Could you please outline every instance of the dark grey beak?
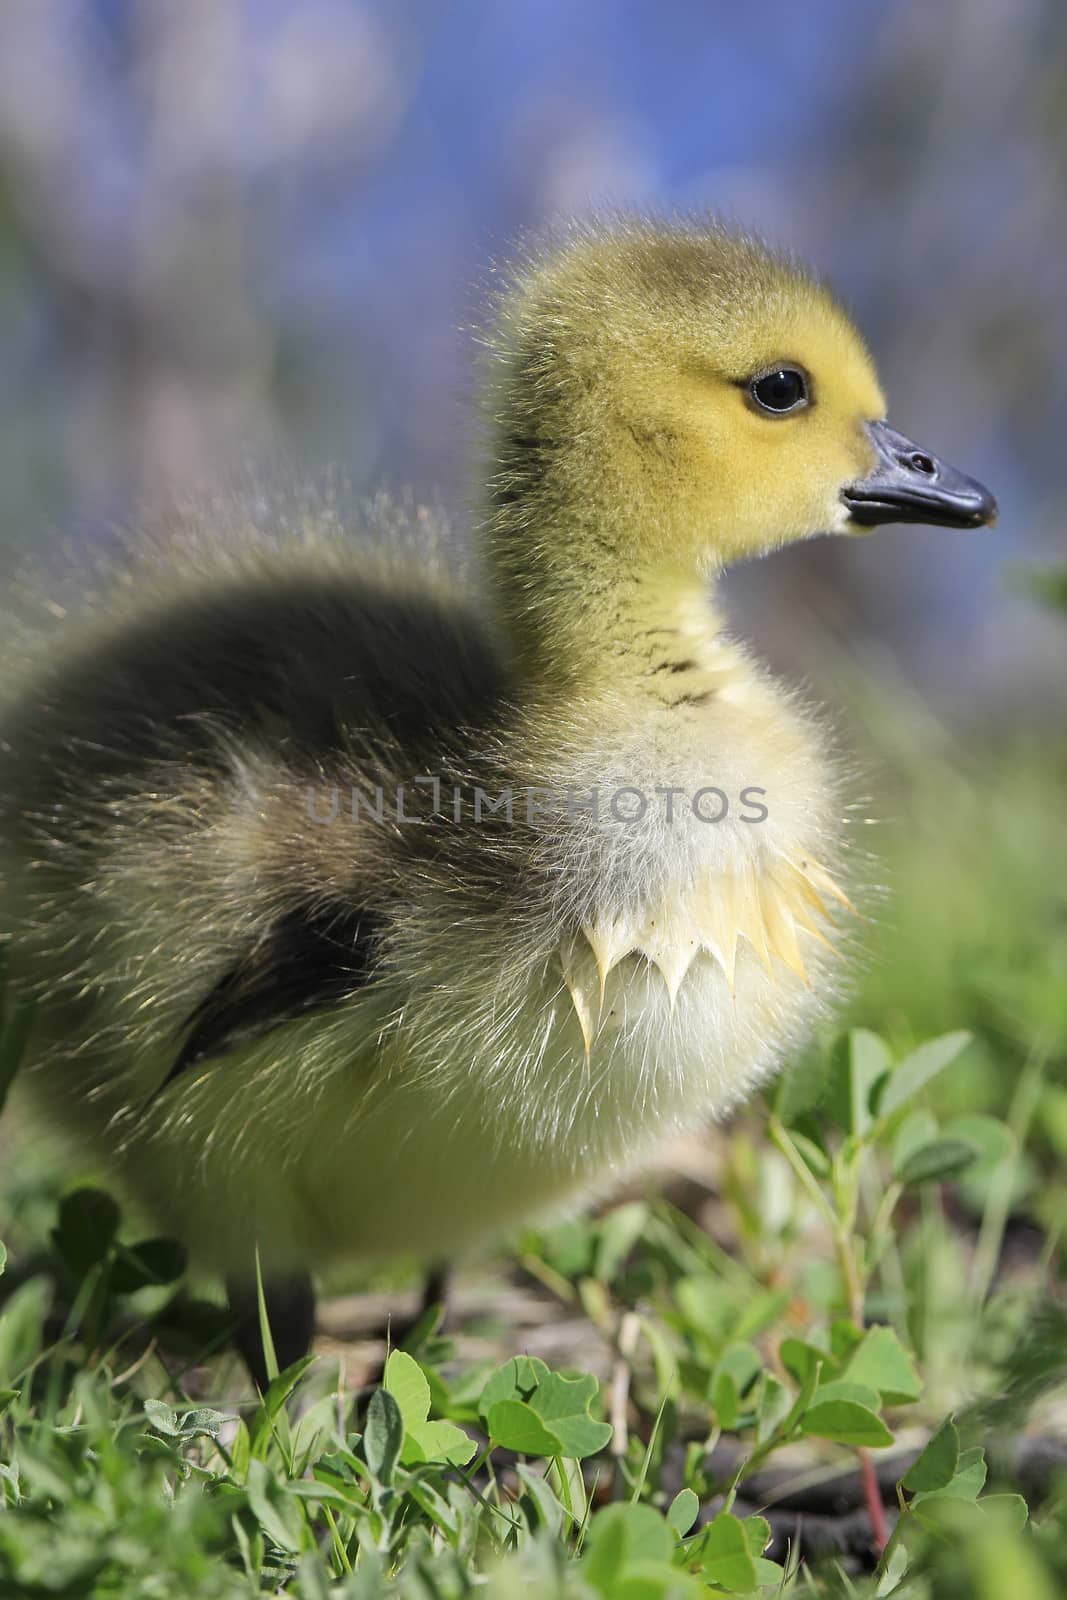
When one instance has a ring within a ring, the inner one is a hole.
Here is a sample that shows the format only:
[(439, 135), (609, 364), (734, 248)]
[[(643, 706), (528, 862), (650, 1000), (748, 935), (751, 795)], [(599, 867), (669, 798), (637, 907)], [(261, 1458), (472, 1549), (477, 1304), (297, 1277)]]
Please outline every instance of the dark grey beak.
[(916, 522), (968, 529), (996, 522), (997, 505), (993, 496), (982, 484), (946, 464), (889, 426), (884, 420), (866, 423), (866, 431), (877, 454), (876, 466), (866, 478), (846, 485), (840, 494), (853, 522), (869, 525), (891, 522)]

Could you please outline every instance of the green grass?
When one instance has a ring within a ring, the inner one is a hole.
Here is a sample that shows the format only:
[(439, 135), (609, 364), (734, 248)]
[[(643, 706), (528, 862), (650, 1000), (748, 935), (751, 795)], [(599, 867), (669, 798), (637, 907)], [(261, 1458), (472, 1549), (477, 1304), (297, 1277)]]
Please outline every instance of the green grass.
[[(322, 1358), (279, 1375), (259, 1401), (224, 1348), (223, 1316), (183, 1284), (181, 1255), (169, 1242), (141, 1239), (106, 1195), (61, 1183), (31, 1149), (9, 1157), (0, 1176), (0, 1234), (10, 1250), (0, 1300), (0, 1597), (290, 1596), (304, 1600), (536, 1595), (641, 1600), (703, 1594), (1050, 1600), (1067, 1591), (1067, 1325), (1061, 1241), (1067, 1125), (1067, 879), (1061, 806), (1066, 755), (1023, 740), (957, 749), (932, 724), (879, 703), (870, 720), (894, 788), (871, 840), (892, 898), (867, 930), (866, 974), (849, 1004), (850, 1032), (814, 1051), (732, 1124), (686, 1154), (685, 1174), (625, 1195), (603, 1214), (520, 1239), (480, 1277), (480, 1308), (442, 1331), (431, 1316), (389, 1360), (383, 1388), (358, 1409), (349, 1390), (360, 1360)], [(888, 1550), (871, 1552), (867, 1505), (875, 1476), (886, 1485)], [(0, 1043), (0, 1086), (16, 1067), (26, 1019), (7, 1015)], [(539, 1316), (520, 1330), (514, 1324), (516, 1284)], [(552, 1334), (551, 1361), (523, 1354), (534, 1335)]]
[[(995, 1271), (1048, 1061), (1032, 1054), (1018, 1079), (1010, 1119), (932, 1110), (936, 1087), (965, 1069), (976, 1047), (965, 1032), (930, 1040), (896, 1062), (879, 1036), (857, 1029), (802, 1081), (791, 1079), (720, 1141), (713, 1233), (661, 1196), (630, 1200), (599, 1217), (522, 1240), (522, 1259), (553, 1292), (566, 1318), (584, 1317), (614, 1353), (612, 1384), (529, 1357), (459, 1363), (431, 1320), (386, 1364), (385, 1381), (357, 1422), (327, 1363), (304, 1362), (275, 1377), (261, 1402), (228, 1398), (239, 1385), (231, 1357), (183, 1374), (182, 1354), (205, 1330), (173, 1297), (182, 1262), (170, 1246), (124, 1242), (117, 1208), (101, 1191), (79, 1190), (61, 1203), (50, 1239), (23, 1243), (24, 1272), (0, 1319), (0, 1405), (3, 1421), (0, 1593), (23, 1596), (462, 1595), (488, 1583), (487, 1592), (648, 1597), (714, 1593), (984, 1595), (998, 1560), (1034, 1576), (1012, 1594), (1055, 1595), (1065, 1572), (1055, 1479), (1047, 1477), (1029, 1508), (1016, 1484), (1020, 1430), (1062, 1385), (1067, 1313), (1055, 1316), (1051, 1236), (1008, 1274)], [(802, 1566), (781, 1541), (780, 1507), (792, 1488), (870, 1475), (876, 1458), (889, 1460), (902, 1514), (877, 1571), (863, 1549)], [(169, 1331), (165, 1364), (150, 1341)], [(63, 1323), (47, 1320), (58, 1291)]]

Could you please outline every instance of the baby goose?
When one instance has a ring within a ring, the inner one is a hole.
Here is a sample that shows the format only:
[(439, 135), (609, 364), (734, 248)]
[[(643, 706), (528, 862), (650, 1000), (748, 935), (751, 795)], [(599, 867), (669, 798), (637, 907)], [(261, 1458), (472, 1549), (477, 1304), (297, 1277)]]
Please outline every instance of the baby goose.
[(667, 1137), (725, 1111), (772, 1072), (832, 1000), (835, 920), (846, 916), (838, 777), (819, 722), (726, 635), (708, 583), (726, 563), (813, 535), (906, 520), (973, 528), (995, 517), (990, 493), (893, 430), (867, 349), (829, 291), (789, 261), (714, 225), (628, 223), (580, 232), (518, 269), (502, 301), (489, 390), (490, 458), (479, 530), (486, 598), (356, 544), (315, 538), (201, 547), (144, 563), (18, 675), (0, 730), (1, 911), (14, 982), (40, 998), (29, 1093), (50, 1116), (96, 1141), (132, 1191), (243, 1304), (259, 1246), (283, 1362), (298, 1356), (312, 1331), (308, 1270), (347, 1256), (450, 1256), (528, 1216), (558, 1211), (648, 1159)]

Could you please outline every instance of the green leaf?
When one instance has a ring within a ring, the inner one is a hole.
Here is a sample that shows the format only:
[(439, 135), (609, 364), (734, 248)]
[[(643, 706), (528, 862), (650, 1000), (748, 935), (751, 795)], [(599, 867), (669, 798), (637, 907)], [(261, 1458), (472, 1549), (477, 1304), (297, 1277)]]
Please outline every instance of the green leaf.
[[(490, 1375), (479, 1400), (479, 1410), (497, 1443), (530, 1454), (561, 1454), (578, 1460), (597, 1452), (611, 1440), (610, 1425), (593, 1420), (588, 1410), (599, 1389), (596, 1378), (590, 1374), (573, 1379), (567, 1379), (536, 1358), (516, 1357)], [(494, 1431), (498, 1426), (527, 1440), (540, 1442), (521, 1445), (510, 1443)], [(495, 1408), (505, 1404), (526, 1409), (500, 1412)], [(528, 1412), (543, 1425), (539, 1430), (533, 1428)]]
[(741, 1520), (729, 1512), (720, 1512), (706, 1530), (700, 1549), (701, 1574), (709, 1581), (731, 1591), (745, 1593), (755, 1588), (757, 1583), (756, 1569), (745, 1528)]
[(820, 1353), (813, 1347), (801, 1345), (801, 1341), (795, 1341), (804, 1355), (796, 1354), (796, 1362), (798, 1369), (803, 1374), (799, 1379), (799, 1388), (789, 1412), (782, 1423), (783, 1435), (788, 1436), (793, 1433), (801, 1417), (809, 1409), (823, 1371), (834, 1371), (834, 1363), (828, 1362), (825, 1367), (820, 1359), (808, 1360), (807, 1354), (813, 1352), (817, 1357)]
[(514, 1470), (524, 1486), (530, 1504), (527, 1514), (532, 1526), (543, 1525), (553, 1537), (557, 1536), (568, 1513), (543, 1476), (520, 1461)]
[[(937, 1485), (937, 1490), (927, 1490), (928, 1494), (945, 1494), (953, 1499), (976, 1499), (985, 1487), (985, 1478), (989, 1469), (985, 1464), (985, 1452), (979, 1444), (971, 1450), (961, 1451), (960, 1459), (950, 1482)], [(926, 1496), (924, 1492), (918, 1489), (915, 1493), (915, 1504)]]
[(250, 1444), (250, 1435), (246, 1424), (242, 1418), (237, 1423), (229, 1449), (229, 1453), (232, 1475), (238, 1483), (243, 1483), (247, 1475), (251, 1455)]
[(939, 1137), (913, 1151), (895, 1175), (901, 1183), (911, 1185), (940, 1180), (965, 1170), (977, 1160), (980, 1152), (974, 1144), (959, 1138)]
[(612, 1429), (609, 1424), (596, 1421), (590, 1415), (591, 1402), (600, 1394), (596, 1377), (589, 1373), (574, 1379), (568, 1379), (551, 1370), (539, 1384), (529, 1403), (542, 1420), (562, 1442), (565, 1455), (578, 1459), (595, 1453), (606, 1446), (612, 1437)]
[(491, 1406), (486, 1422), (492, 1444), (529, 1456), (556, 1457), (565, 1454), (561, 1439), (546, 1427), (527, 1402), (514, 1400), (499, 1400)]
[(50, 1280), (42, 1275), (28, 1279), (5, 1298), (0, 1316), (0, 1382), (6, 1385), (15, 1384), (41, 1351), (46, 1317), (53, 1301), (53, 1289)]
[(855, 1447), (881, 1448), (893, 1444), (893, 1435), (873, 1409), (849, 1399), (832, 1399), (820, 1405), (816, 1394), (816, 1401), (801, 1419), (800, 1429), (803, 1434), (827, 1439)]
[(403, 1464), (410, 1465), (428, 1461), (444, 1461), (457, 1466), (462, 1465), (472, 1459), (476, 1449), (474, 1442), (462, 1429), (447, 1421), (427, 1421), (432, 1397), (429, 1384), (421, 1366), (406, 1351), (396, 1350), (389, 1355), (384, 1372), (384, 1387), (394, 1396), (400, 1409), (405, 1431), (405, 1437), (401, 1457)]
[(939, 1125), (937, 1120), (929, 1110), (922, 1108), (909, 1114), (900, 1125), (893, 1143), (891, 1162), (893, 1174), (897, 1175), (914, 1152), (939, 1137)]
[(871, 1105), (873, 1091), (890, 1069), (891, 1057), (888, 1047), (880, 1037), (866, 1029), (856, 1029), (839, 1039), (833, 1050), (829, 1096), (827, 1109), (841, 1128), (861, 1138), (873, 1122)]
[(926, 1041), (899, 1062), (892, 1070), (877, 1100), (875, 1109), (880, 1117), (889, 1116), (901, 1107), (958, 1057), (971, 1041), (972, 1035), (962, 1029)]
[(454, 1505), (447, 1500), (426, 1480), (413, 1477), (406, 1487), (406, 1492), (423, 1510), (432, 1522), (443, 1532), (450, 1543), (455, 1544), (460, 1531), (461, 1520)]
[(995, 1519), (999, 1530), (1014, 1533), (1021, 1532), (1028, 1520), (1029, 1510), (1025, 1499), (1020, 1495), (1012, 1493), (1001, 1493), (985, 1496), (977, 1503), (984, 1514)]
[(591, 1524), (587, 1538), (583, 1563), (583, 1574), (590, 1587), (609, 1598), (616, 1592), (621, 1573), (627, 1561), (627, 1530), (621, 1513), (631, 1510), (629, 1506), (610, 1506), (596, 1515)]
[(827, 1154), (812, 1140), (795, 1128), (790, 1130), (790, 1139), (806, 1164), (813, 1173), (822, 1178), (829, 1177), (831, 1170), (831, 1164)]
[(157, 1399), (148, 1399), (142, 1404), (145, 1414), (152, 1426), (157, 1432), (169, 1437), (180, 1437), (181, 1430), (177, 1415), (172, 1409)]
[(237, 1420), (232, 1413), (223, 1413), (211, 1408), (196, 1408), (182, 1416), (181, 1423), (182, 1433), (188, 1437), (203, 1435), (216, 1438), (224, 1426)]
[(713, 1379), (711, 1389), (711, 1401), (718, 1427), (724, 1431), (732, 1431), (737, 1425), (739, 1406), (739, 1397), (736, 1383), (730, 1372), (720, 1372)]
[(830, 1329), (830, 1340), (833, 1357), (840, 1364), (846, 1363), (857, 1346), (862, 1343), (865, 1331), (846, 1317), (839, 1317), (834, 1319)]
[(809, 1409), (839, 1400), (849, 1401), (875, 1412), (879, 1411), (882, 1401), (879, 1393), (873, 1386), (852, 1381), (848, 1378), (833, 1380), (817, 1388), (813, 1396)]
[(777, 1427), (789, 1415), (793, 1405), (793, 1396), (790, 1390), (769, 1372), (763, 1372), (759, 1388), (756, 1412), (756, 1442), (761, 1445), (772, 1435)]
[(952, 1419), (948, 1418), (937, 1429), (901, 1481), (904, 1489), (910, 1493), (931, 1493), (945, 1488), (952, 1480), (957, 1471), (960, 1453), (958, 1432)]
[(978, 1446), (961, 1453), (955, 1474), (943, 1492), (960, 1498), (976, 1499), (984, 1487), (988, 1471), (983, 1448)]
[(884, 1405), (900, 1405), (916, 1400), (922, 1394), (922, 1382), (911, 1357), (890, 1326), (877, 1326), (870, 1329), (849, 1360), (844, 1375), (851, 1381), (869, 1385), (878, 1391)]
[(820, 1366), (824, 1375), (831, 1376), (837, 1364), (831, 1354), (808, 1342), (791, 1337), (783, 1340), (779, 1348), (779, 1358), (786, 1371), (801, 1387), (805, 1384), (816, 1367)]
[(710, 1389), (710, 1397), (720, 1427), (729, 1431), (737, 1425), (741, 1396), (749, 1390), (761, 1371), (761, 1358), (753, 1345), (739, 1342), (728, 1346), (722, 1353), (713, 1372)]
[(754, 1558), (761, 1556), (770, 1541), (772, 1530), (768, 1520), (760, 1516), (750, 1516), (742, 1520), (742, 1526), (744, 1530), (749, 1551)]
[(911, 1513), (929, 1531), (947, 1535), (954, 1540), (974, 1535), (982, 1525), (981, 1502), (973, 1502), (942, 1491), (919, 1496), (911, 1503)]
[(684, 1488), (675, 1497), (666, 1513), (666, 1520), (679, 1538), (683, 1538), (693, 1526), (699, 1513), (699, 1499), (692, 1489)]
[(729, 1344), (722, 1352), (716, 1364), (716, 1372), (728, 1372), (736, 1383), (739, 1394), (744, 1394), (752, 1385), (760, 1373), (762, 1364), (759, 1353), (752, 1344), (740, 1341)]
[(976, 1165), (986, 1170), (991, 1170), (1016, 1152), (1017, 1144), (1012, 1130), (1000, 1119), (984, 1114), (974, 1113), (955, 1117), (943, 1127), (943, 1133), (948, 1137), (960, 1139), (975, 1146), (978, 1152)]
[(753, 1563), (756, 1574), (756, 1582), (761, 1590), (773, 1584), (775, 1596), (786, 1594), (784, 1587), (785, 1572), (782, 1566), (778, 1563), (763, 1557), (753, 1557)]
[(910, 1559), (908, 1549), (901, 1543), (891, 1553), (887, 1566), (876, 1591), (875, 1600), (883, 1600), (895, 1593), (902, 1582), (908, 1569)]
[(251, 1460), (246, 1488), (249, 1507), (262, 1528), (279, 1548), (289, 1553), (296, 1553), (301, 1549), (304, 1521), (298, 1500), (287, 1492), (287, 1485), (275, 1476), (263, 1461)]
[(768, 1094), (768, 1099), (775, 1113), (791, 1133), (824, 1103), (833, 1066), (831, 1052), (808, 1050), (790, 1062), (778, 1076)]
[(386, 1389), (378, 1388), (372, 1395), (369, 1403), (363, 1441), (365, 1460), (373, 1476), (380, 1485), (387, 1486), (391, 1483), (394, 1471), (400, 1456), (404, 1435), (403, 1419), (397, 1401)]
[(257, 1309), (258, 1325), (262, 1350), (264, 1370), (268, 1379), (268, 1393), (271, 1385), (279, 1378), (279, 1371), (276, 1350), (273, 1339), (263, 1279), (260, 1253), (258, 1243), (255, 1250)]
[(383, 1376), (384, 1387), (392, 1394), (398, 1405), (406, 1430), (410, 1432), (428, 1417), (430, 1406), (430, 1392), (429, 1385), (419, 1363), (405, 1351), (394, 1350), (387, 1359)]
[(481, 1393), (478, 1404), (479, 1415), (485, 1419), (494, 1403), (503, 1400), (526, 1400), (536, 1389), (541, 1379), (549, 1370), (546, 1363), (537, 1358), (518, 1356), (510, 1359), (492, 1373), (486, 1381)]
[(0, 1388), (0, 1416), (2, 1416), (18, 1396), (22, 1392), (20, 1390), (7, 1388)]
[(302, 1377), (315, 1360), (313, 1354), (301, 1358), (272, 1379), (263, 1395), (250, 1424), (251, 1448), (253, 1457), (261, 1457), (265, 1454), (272, 1432), (272, 1425)]
[(2, 1276), (6, 1267), (7, 1255), (6, 1248), (2, 1242), (0, 1242), (0, 1276)]
[(582, 1563), (582, 1574), (586, 1582), (609, 1600), (614, 1600), (620, 1592), (622, 1580), (638, 1563), (667, 1567), (675, 1548), (672, 1531), (661, 1515), (650, 1506), (634, 1503), (615, 1503), (597, 1512), (590, 1523)]

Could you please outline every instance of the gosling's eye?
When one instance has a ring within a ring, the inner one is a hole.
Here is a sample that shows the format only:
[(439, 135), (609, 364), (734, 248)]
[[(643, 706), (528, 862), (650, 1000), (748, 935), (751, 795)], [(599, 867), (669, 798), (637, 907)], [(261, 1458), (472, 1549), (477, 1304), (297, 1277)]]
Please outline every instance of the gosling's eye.
[(759, 410), (775, 415), (783, 415), (794, 411), (806, 404), (809, 398), (808, 382), (803, 372), (791, 367), (782, 367), (767, 372), (751, 380), (748, 391)]

